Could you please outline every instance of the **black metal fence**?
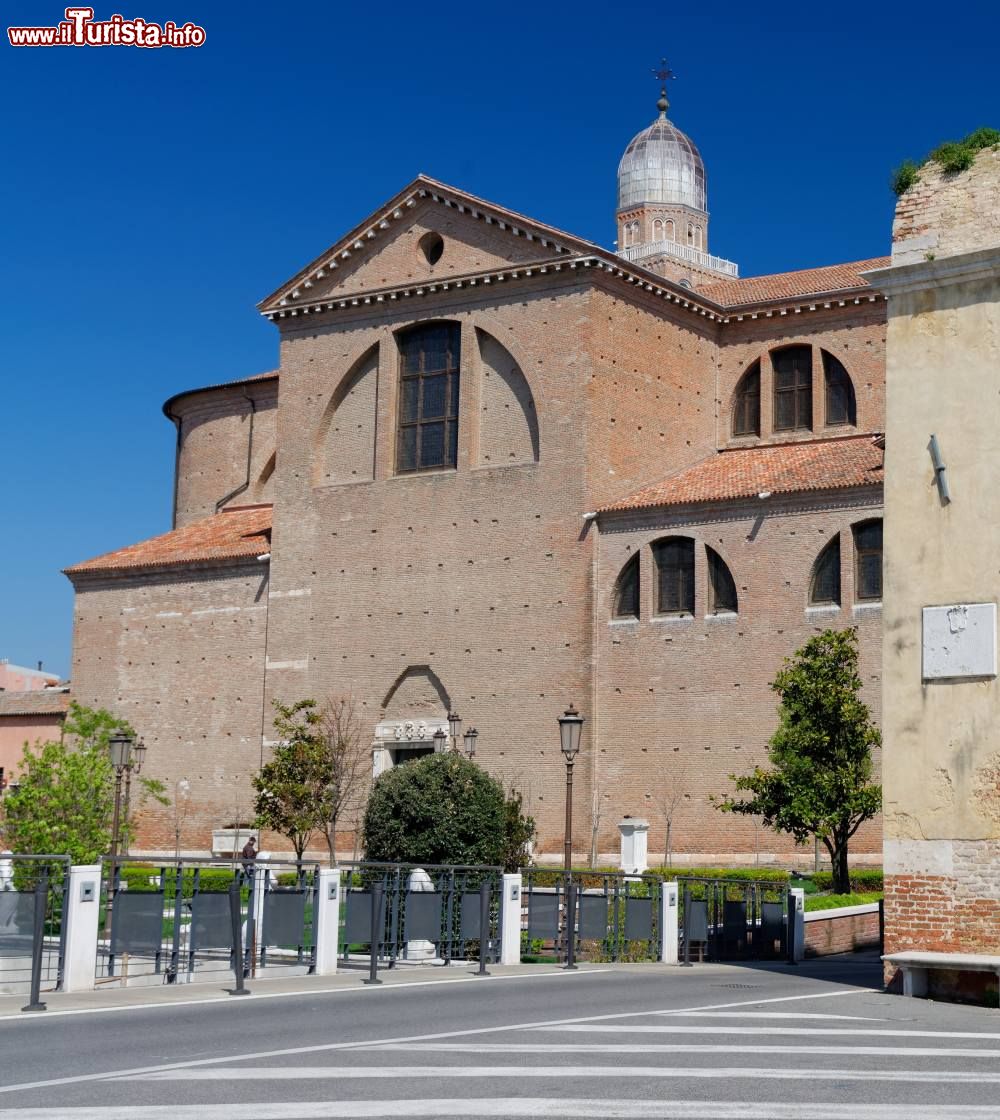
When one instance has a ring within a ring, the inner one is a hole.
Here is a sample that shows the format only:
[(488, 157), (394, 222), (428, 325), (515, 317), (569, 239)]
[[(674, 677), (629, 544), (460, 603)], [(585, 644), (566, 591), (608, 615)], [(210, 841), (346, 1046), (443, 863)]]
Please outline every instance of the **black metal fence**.
[(605, 871), (574, 871), (571, 876), (555, 869), (530, 868), (523, 870), (521, 961), (567, 960), (570, 948), (568, 932), (572, 928), (574, 940), (572, 946), (574, 959), (594, 961), (640, 961), (660, 958), (660, 917), (661, 879), (652, 875), (631, 875)]
[(390, 968), (402, 961), (447, 965), (455, 961), (478, 960), (483, 932), (481, 925), (481, 889), (485, 883), (489, 889), (486, 959), (497, 960), (499, 944), (499, 918), (502, 868), (490, 866), (446, 866), (360, 862), (341, 865), (343, 886), (339, 951), (344, 963), (370, 961), (374, 931), (375, 957)]
[(36, 938), (40, 939), (38, 981), (41, 992), (56, 990), (62, 986), (65, 957), (64, 897), (70, 861), (68, 855), (6, 855), (0, 859), (0, 991), (9, 994), (29, 994), (31, 987), (33, 954), (36, 950)]
[(684, 963), (703, 960), (717, 961), (789, 959), (793, 952), (789, 930), (795, 919), (787, 885), (765, 880), (758, 881), (723, 879), (679, 878), (681, 943)]
[(245, 976), (264, 968), (311, 972), (316, 964), (315, 921), (319, 863), (259, 859), (250, 864), (216, 860), (186, 860), (159, 864), (105, 858), (102, 880), (103, 921), (99, 936), (96, 972), (97, 983), (169, 983), (209, 978), (210, 974), (234, 969), (230, 884), (238, 883)]

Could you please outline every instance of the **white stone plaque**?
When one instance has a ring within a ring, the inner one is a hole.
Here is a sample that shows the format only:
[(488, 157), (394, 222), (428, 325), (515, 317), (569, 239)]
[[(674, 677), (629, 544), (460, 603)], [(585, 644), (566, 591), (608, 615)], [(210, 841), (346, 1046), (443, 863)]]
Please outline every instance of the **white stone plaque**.
[(997, 673), (997, 628), (995, 603), (959, 604), (923, 608), (923, 644), (922, 648), (923, 680), (995, 677)]

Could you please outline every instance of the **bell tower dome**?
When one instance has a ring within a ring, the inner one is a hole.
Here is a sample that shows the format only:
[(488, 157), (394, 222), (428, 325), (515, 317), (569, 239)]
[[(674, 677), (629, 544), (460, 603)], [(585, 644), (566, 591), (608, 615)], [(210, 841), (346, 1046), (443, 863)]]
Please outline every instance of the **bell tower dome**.
[(737, 264), (709, 254), (706, 176), (703, 160), (693, 141), (667, 118), (666, 81), (674, 76), (663, 61), (655, 74), (661, 84), (657, 119), (631, 139), (618, 166), (618, 254), (670, 279), (707, 283), (738, 275)]

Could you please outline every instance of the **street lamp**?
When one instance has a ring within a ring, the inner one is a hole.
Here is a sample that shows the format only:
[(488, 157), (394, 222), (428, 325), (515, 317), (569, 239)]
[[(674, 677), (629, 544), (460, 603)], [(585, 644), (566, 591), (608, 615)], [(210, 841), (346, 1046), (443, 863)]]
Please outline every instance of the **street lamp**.
[(462, 724), (463, 721), (457, 712), (451, 711), (447, 717), (449, 726), (451, 741), (451, 749), (457, 753), (459, 750), (459, 738), (461, 734)]
[(109, 737), (108, 746), (111, 762), (115, 775), (115, 796), (112, 829), (112, 867), (118, 854), (123, 776), (131, 773), (132, 757), (134, 742), (133, 737), (122, 731), (116, 731)]
[(132, 773), (139, 774), (146, 754), (146, 747), (141, 737), (135, 744), (124, 766), (125, 776), (124, 810), (126, 853), (128, 849), (130, 838), (128, 827), (130, 819), (130, 794)]
[(571, 871), (572, 861), (572, 815), (573, 767), (575, 758), (579, 751), (582, 727), (584, 719), (571, 704), (562, 717), (558, 718), (560, 730), (560, 746), (566, 762), (567, 771), (566, 792), (566, 806), (564, 848), (564, 863), (567, 874)]
[(476, 752), (476, 747), (478, 735), (478, 731), (473, 727), (468, 730), (464, 735), (465, 753), (470, 760), (474, 759)]
[(435, 753), (443, 753), (445, 750), (448, 737), (445, 731), (440, 726), (433, 736)]

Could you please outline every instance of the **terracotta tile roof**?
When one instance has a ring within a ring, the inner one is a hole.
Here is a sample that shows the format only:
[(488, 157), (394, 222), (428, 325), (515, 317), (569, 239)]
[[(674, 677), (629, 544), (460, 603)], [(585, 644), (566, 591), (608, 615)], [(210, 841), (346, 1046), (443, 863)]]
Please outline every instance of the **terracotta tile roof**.
[(69, 690), (45, 689), (35, 689), (37, 690), (12, 692), (0, 691), (0, 716), (41, 715), (61, 715), (67, 711), (70, 700)]
[(602, 512), (750, 498), (767, 491), (777, 494), (882, 484), (883, 451), (874, 444), (872, 435), (860, 436), (722, 451), (664, 480), (605, 507)]
[(699, 287), (696, 292), (719, 304), (729, 307), (867, 287), (869, 283), (859, 274), (864, 271), (888, 266), (892, 262), (890, 257), (880, 257), (866, 260), (771, 275), (724, 281), (705, 287)]
[(268, 505), (228, 509), (148, 540), (108, 553), (65, 569), (67, 575), (93, 572), (149, 568), (215, 561), (257, 555), (270, 550), (269, 533), (272, 522), (272, 507)]

